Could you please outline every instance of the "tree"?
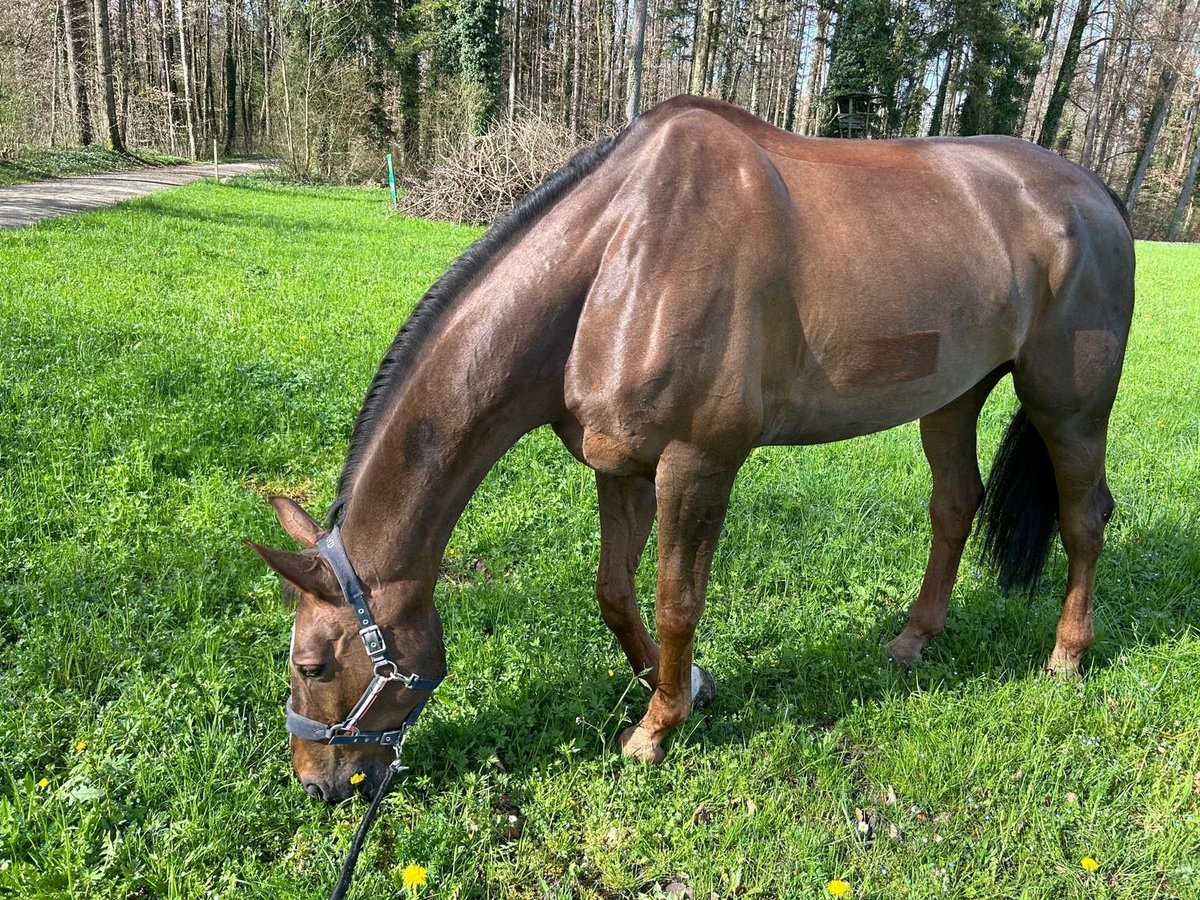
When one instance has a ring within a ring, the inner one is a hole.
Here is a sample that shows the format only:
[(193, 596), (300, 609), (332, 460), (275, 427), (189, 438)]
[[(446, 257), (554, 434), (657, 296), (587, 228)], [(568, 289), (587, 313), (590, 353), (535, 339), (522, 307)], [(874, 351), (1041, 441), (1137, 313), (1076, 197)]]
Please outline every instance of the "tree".
[(467, 82), (479, 88), (478, 107), (474, 116), (477, 131), (483, 131), (494, 118), (499, 102), (502, 49), (498, 27), (499, 11), (497, 0), (463, 0), (459, 10), (458, 31), (461, 73)]
[(1080, 54), (1083, 34), (1088, 22), (1091, 11), (1091, 0), (1077, 0), (1078, 4), (1061, 66), (1058, 71), (1051, 97), (1038, 136), (1038, 144), (1047, 148), (1052, 147), (1057, 137), (1063, 109), (1066, 104)]
[[(1192, 149), (1189, 166), (1175, 207), (1171, 215), (1167, 233), (1167, 240), (1173, 241), (1178, 240), (1186, 219), (1192, 200), (1198, 172), (1200, 168), (1200, 136), (1198, 136)], [(1200, 107), (1194, 113), (1200, 116)]]
[(647, 0), (634, 0), (633, 42), (630, 47), (628, 66), (629, 70), (628, 99), (626, 109), (626, 122), (632, 121), (640, 112), (645, 31), (647, 6)]
[(1043, 46), (1033, 34), (1038, 23), (1053, 10), (1054, 0), (1018, 0), (1014, 4), (998, 0), (986, 0), (977, 4), (965, 3), (958, 7), (958, 32), (965, 36), (969, 54), (962, 77), (967, 92), (958, 116), (958, 134), (1014, 134), (1028, 99), (1028, 86), (1037, 73), (1043, 56)]
[(62, 9), (66, 55), (66, 68), (79, 142), (83, 146), (92, 145), (93, 137), (87, 75), (85, 31), (87, 27), (87, 14), (85, 0), (62, 0)]
[(105, 115), (110, 149), (123, 154), (125, 149), (121, 134), (117, 111), (115, 84), (110, 35), (108, 0), (95, 0), (94, 6), (96, 27), (95, 32), (96, 54), (104, 100)]

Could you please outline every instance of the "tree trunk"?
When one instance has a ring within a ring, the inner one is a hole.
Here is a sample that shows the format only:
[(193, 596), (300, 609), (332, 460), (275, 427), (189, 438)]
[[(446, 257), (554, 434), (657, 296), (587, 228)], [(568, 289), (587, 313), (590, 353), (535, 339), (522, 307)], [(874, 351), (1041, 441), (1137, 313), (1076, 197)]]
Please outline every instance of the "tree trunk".
[(626, 122), (631, 122), (640, 112), (647, 4), (647, 0), (634, 0), (633, 41), (629, 50), (629, 76), (626, 111)]
[(947, 48), (944, 68), (941, 76), (927, 136), (939, 136), (942, 132), (942, 127), (948, 90), (951, 79), (951, 73), (958, 44), (956, 37), (952, 36), (947, 40)]
[(805, 97), (802, 133), (807, 135), (816, 133), (819, 128), (818, 118), (819, 114), (818, 92), (820, 88), (825, 59), (828, 27), (830, 22), (832, 5), (828, 0), (820, 0), (817, 21), (817, 27), (813, 42), (808, 83), (805, 92)]
[(189, 159), (196, 159), (196, 139), (191, 84), (192, 84), (190, 68), (188, 60), (185, 26), (184, 0), (175, 0), (175, 7), (177, 19), (179, 46), (179, 60), (183, 81), (184, 103), (184, 115), (188, 137)]
[(521, 16), (521, 7), (520, 0), (513, 0), (513, 5), (510, 54), (510, 69), (508, 83), (508, 117), (510, 121), (515, 121), (517, 96), (520, 80)]
[[(1092, 164), (1099, 125), (1101, 111), (1103, 107), (1104, 87), (1107, 63), (1108, 39), (1101, 41), (1096, 63), (1093, 92), (1093, 101), (1089, 112), (1080, 164), (1088, 169), (1092, 168)], [(1110, 39), (1114, 31), (1106, 31)], [(1111, 25), (1111, 13), (1108, 19)]]
[(753, 16), (751, 47), (751, 90), (749, 104), (749, 111), (754, 115), (760, 115), (760, 87), (763, 73), (762, 56), (766, 26), (766, 0), (761, 0), (756, 4)]
[[(1200, 138), (1193, 147), (1189, 167), (1175, 208), (1172, 214), (1167, 233), (1167, 240), (1172, 241), (1178, 240), (1182, 229), (1186, 221), (1188, 211), (1190, 207), (1200, 164)], [(1200, 116), (1200, 108), (1196, 114)]]
[(1200, 120), (1200, 80), (1194, 87), (1192, 99), (1185, 115), (1186, 126), (1183, 138), (1180, 144), (1178, 158), (1175, 171), (1175, 177), (1179, 179), (1183, 178), (1189, 164), (1189, 152), (1196, 136), (1198, 120)]
[(61, 28), (61, 6), (55, 5), (52, 21), (52, 45), (54, 56), (52, 68), (50, 114), (49, 145), (52, 149), (56, 144), (58, 102), (61, 91), (59, 74), (63, 55), (63, 43)]
[(1162, 70), (1138, 158), (1137, 165), (1126, 192), (1125, 201), (1131, 213), (1135, 208), (1157, 144), (1168, 115), (1173, 94), (1179, 78), (1179, 72), (1173, 67), (1168, 66)]
[(226, 155), (232, 155), (235, 146), (237, 119), (237, 72), (234, 35), (237, 16), (237, 0), (228, 0), (226, 11), (225, 32), (225, 128), (224, 151)]
[(617, 34), (611, 55), (613, 72), (610, 81), (610, 96), (609, 125), (615, 128), (618, 124), (623, 106), (622, 100), (627, 96), (622, 89), (627, 87), (626, 73), (628, 28), (626, 26), (629, 10), (629, 0), (619, 0), (619, 11), (614, 14), (616, 22), (620, 23), (616, 30)]
[(84, 0), (62, 0), (62, 7), (68, 78), (79, 143), (83, 146), (90, 146), (94, 141), (87, 84), (85, 31), (87, 27), (87, 14)]
[(803, 74), (803, 59), (802, 46), (805, 30), (808, 7), (806, 0), (801, 0), (797, 37), (795, 44), (794, 67), (792, 73), (792, 79), (789, 85), (783, 126), (784, 130), (792, 131), (795, 125), (797, 100), (800, 82)]
[(130, 142), (129, 131), (129, 115), (131, 87), (132, 31), (130, 21), (130, 0), (118, 0), (118, 30), (117, 49), (119, 78), (119, 118), (125, 129), (124, 136), (126, 143)]
[(1062, 115), (1074, 77), (1080, 53), (1082, 37), (1091, 12), (1091, 0), (1078, 0), (1078, 5), (1062, 62), (1058, 72), (1038, 137), (1037, 142), (1042, 147), (1051, 148), (1056, 140)]
[(714, 32), (721, 0), (698, 0), (698, 22), (697, 45), (689, 80), (689, 92), (697, 95), (705, 93), (706, 86), (709, 80)]
[(571, 16), (575, 19), (575, 46), (572, 50), (571, 69), (571, 107), (568, 123), (572, 132), (580, 133), (580, 114), (583, 108), (583, 0), (572, 0)]
[[(1049, 78), (1042, 79), (1035, 104), (1034, 93), (1038, 80), (1037, 75), (1027, 84), (1019, 127), (1016, 135), (1032, 137), (1033, 131), (1032, 124), (1027, 135), (1025, 127), (1032, 113), (1034, 122), (1044, 106), (1046, 91), (1049, 85)], [(1052, 64), (1056, 49), (1062, 16), (1067, 6), (1066, 0), (1057, 0), (1052, 14), (1046, 17), (1039, 42), (1045, 47), (1044, 61), (1047, 68)], [(1087, 0), (1078, 0), (1078, 2), (1087, 2)]]
[(163, 76), (163, 89), (168, 95), (169, 127), (169, 138), (172, 155), (176, 153), (176, 131), (182, 123), (180, 113), (178, 81), (176, 75), (176, 58), (173, 33), (174, 29), (172, 22), (173, 17), (167, 9), (172, 0), (159, 0), (161, 49)]
[[(1121, 108), (1122, 100), (1128, 92), (1126, 81), (1130, 66), (1129, 62), (1132, 46), (1133, 20), (1122, 21), (1122, 9), (1118, 7), (1113, 33), (1113, 40), (1117, 42), (1118, 54), (1114, 71), (1115, 76), (1103, 123), (1098, 153), (1095, 160), (1095, 171), (1108, 181), (1112, 182), (1111, 171), (1113, 157), (1110, 150)], [(1121, 35), (1119, 42), (1117, 35)]]
[(103, 94), (105, 114), (110, 148), (119, 153), (124, 153), (125, 149), (120, 130), (116, 102), (115, 79), (113, 68), (108, 7), (108, 0), (95, 0), (94, 9), (96, 26), (95, 31), (96, 55)]

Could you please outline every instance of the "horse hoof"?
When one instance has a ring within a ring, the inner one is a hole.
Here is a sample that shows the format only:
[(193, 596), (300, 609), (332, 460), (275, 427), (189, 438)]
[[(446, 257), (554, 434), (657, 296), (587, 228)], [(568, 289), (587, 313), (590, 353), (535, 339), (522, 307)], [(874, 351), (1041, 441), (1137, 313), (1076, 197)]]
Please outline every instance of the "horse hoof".
[(623, 755), (648, 765), (658, 765), (664, 760), (666, 752), (659, 743), (654, 742), (646, 732), (639, 726), (633, 726), (624, 730), (619, 737), (619, 744)]
[(692, 702), (693, 707), (697, 709), (703, 709), (712, 703), (716, 699), (717, 689), (714, 678), (703, 668), (693, 664), (691, 674)]
[(923, 642), (914, 637), (901, 634), (888, 645), (887, 654), (890, 661), (894, 664), (906, 669), (912, 669), (920, 660)]

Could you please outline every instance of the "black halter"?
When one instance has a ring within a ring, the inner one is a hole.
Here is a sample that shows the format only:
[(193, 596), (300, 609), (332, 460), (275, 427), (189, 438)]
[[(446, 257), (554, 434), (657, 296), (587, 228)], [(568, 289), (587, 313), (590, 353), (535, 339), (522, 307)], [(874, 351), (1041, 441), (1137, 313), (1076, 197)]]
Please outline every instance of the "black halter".
[(416, 720), (429, 698), (425, 697), (417, 704), (395, 730), (361, 731), (356, 725), (388, 685), (397, 683), (410, 690), (433, 691), (443, 679), (431, 679), (401, 672), (395, 662), (388, 657), (385, 640), (369, 608), (361, 585), (346, 554), (339, 527), (336, 523), (331, 530), (318, 539), (314, 548), (331, 568), (347, 601), (354, 611), (361, 627), (359, 633), (374, 668), (373, 675), (358, 702), (340, 723), (328, 725), (295, 713), (290, 696), (286, 705), (286, 726), (289, 733), (306, 740), (337, 745), (355, 745), (376, 744), (400, 748), (407, 730)]
[(429, 696), (422, 698), (395, 730), (365, 731), (358, 730), (357, 724), (389, 684), (398, 683), (411, 690), (433, 691), (444, 678), (428, 679), (414, 673), (403, 674), (395, 662), (388, 657), (386, 643), (366, 601), (364, 592), (345, 551), (338, 524), (333, 524), (329, 531), (318, 539), (314, 548), (331, 568), (347, 601), (354, 611), (361, 627), (358, 631), (374, 669), (372, 678), (359, 700), (342, 722), (330, 726), (300, 715), (294, 711), (290, 695), (286, 705), (286, 725), (288, 732), (302, 739), (336, 745), (357, 745), (374, 744), (392, 747), (395, 754), (356, 832), (330, 900), (341, 900), (348, 891), (360, 850), (374, 817), (397, 775), (403, 770), (401, 755), (408, 731), (426, 705)]

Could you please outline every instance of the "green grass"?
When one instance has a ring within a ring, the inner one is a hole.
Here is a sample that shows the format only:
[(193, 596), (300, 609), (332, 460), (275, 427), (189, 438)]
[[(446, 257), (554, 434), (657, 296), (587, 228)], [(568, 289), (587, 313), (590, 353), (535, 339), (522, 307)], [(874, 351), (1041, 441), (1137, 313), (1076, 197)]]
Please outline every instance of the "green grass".
[(149, 165), (165, 165), (187, 162), (182, 159), (148, 149), (135, 150), (129, 154), (122, 154), (97, 146), (84, 147), (61, 147), (29, 150), (12, 159), (0, 159), (0, 185), (12, 185), (77, 175), (95, 174), (133, 169)]
[[(354, 896), (399, 896), (406, 863), (429, 867), (428, 897), (651, 897), (672, 879), (688, 883), (696, 897), (820, 897), (833, 877), (869, 898), (1200, 898), (1200, 562), (1199, 249), (1141, 244), (1135, 330), (1111, 435), (1111, 483), (1118, 502), (1099, 579), (1096, 642), (1083, 683), (1059, 683), (1036, 673), (1052, 644), (1066, 565), (1059, 550), (1034, 601), (1003, 597), (966, 561), (947, 628), (911, 675), (886, 666), (880, 648), (900, 627), (925, 565), (928, 477), (914, 426), (840, 445), (757, 452), (743, 469), (716, 564), (697, 651), (722, 688), (717, 704), (682, 727), (662, 768), (644, 769), (613, 753), (614, 734), (646, 701), (596, 612), (591, 587), (599, 542), (591, 477), (543, 430), (523, 439), (488, 477), (454, 534), (439, 595), (451, 671), (409, 743), (409, 771), (369, 839)], [(330, 500), (356, 409), (380, 356), (415, 299), (477, 231), (387, 216), (382, 193), (209, 183), (0, 235), (0, 849), (0, 892), (22, 897), (318, 897), (329, 890), (363, 804), (329, 809), (305, 798), (291, 776), (282, 718), (289, 620), (273, 578), (238, 538), (286, 544), (258, 491), (288, 490), (320, 512)], [(989, 458), (1014, 403), (1005, 384), (985, 408), (980, 455)], [(873, 841), (856, 835), (855, 808), (875, 816)], [(650, 553), (638, 578), (647, 612), (655, 562)], [(1101, 862), (1094, 875), (1079, 867), (1086, 854)]]

